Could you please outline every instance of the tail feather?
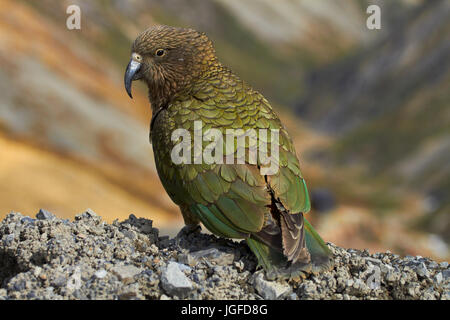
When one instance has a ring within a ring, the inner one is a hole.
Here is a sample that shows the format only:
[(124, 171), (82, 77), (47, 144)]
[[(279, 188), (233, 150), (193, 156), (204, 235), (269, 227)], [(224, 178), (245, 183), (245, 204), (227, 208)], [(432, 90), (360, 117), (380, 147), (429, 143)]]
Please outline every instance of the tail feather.
[(307, 263), (311, 260), (307, 249), (306, 248), (305, 241), (304, 222), (303, 213), (291, 214), (286, 211), (281, 211), (280, 214), (281, 236), (282, 236), (283, 252), (287, 259), (293, 263), (299, 262)]
[[(248, 245), (257, 258), (259, 263), (268, 273), (275, 274), (275, 277), (286, 276), (290, 277), (297, 272), (309, 272), (318, 273), (332, 268), (332, 253), (319, 235), (304, 217), (304, 239), (306, 246), (305, 250), (310, 257), (310, 261), (301, 261), (303, 260), (290, 261), (289, 256), (285, 256), (282, 247), (274, 245), (274, 243), (280, 244), (280, 239), (276, 242), (272, 241), (268, 243), (264, 235), (260, 233), (254, 234), (249, 238), (246, 239)], [(274, 234), (271, 239), (276, 238)], [(279, 233), (277, 239), (281, 237)]]

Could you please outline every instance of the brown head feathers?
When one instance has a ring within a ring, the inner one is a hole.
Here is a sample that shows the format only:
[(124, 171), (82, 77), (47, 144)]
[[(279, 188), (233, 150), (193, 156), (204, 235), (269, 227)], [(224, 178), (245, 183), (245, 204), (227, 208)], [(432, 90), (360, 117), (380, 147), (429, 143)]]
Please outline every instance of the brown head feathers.
[(150, 101), (154, 110), (168, 103), (175, 94), (185, 90), (189, 90), (189, 86), (205, 73), (212, 67), (218, 63), (211, 40), (204, 34), (191, 29), (173, 27), (162, 25), (156, 25), (144, 31), (137, 37), (132, 46), (132, 55), (137, 56), (141, 65), (140, 67), (139, 74), (135, 79), (140, 79), (146, 82), (149, 89), (149, 95)]

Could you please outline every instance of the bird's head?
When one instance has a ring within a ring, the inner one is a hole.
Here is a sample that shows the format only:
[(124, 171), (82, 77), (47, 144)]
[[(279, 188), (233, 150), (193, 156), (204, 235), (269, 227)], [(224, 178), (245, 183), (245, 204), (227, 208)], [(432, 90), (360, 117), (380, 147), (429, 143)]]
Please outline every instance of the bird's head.
[(214, 49), (212, 43), (205, 34), (196, 31), (192, 29), (179, 28), (161, 25), (157, 25), (150, 28), (143, 32), (137, 37), (132, 46), (131, 59), (127, 67), (124, 78), (125, 86), (127, 92), (131, 98), (131, 85), (133, 80), (142, 80), (147, 84), (149, 91), (149, 97), (152, 104), (157, 104), (166, 103), (177, 93), (188, 88), (196, 78), (200, 77), (209, 67), (217, 62)]

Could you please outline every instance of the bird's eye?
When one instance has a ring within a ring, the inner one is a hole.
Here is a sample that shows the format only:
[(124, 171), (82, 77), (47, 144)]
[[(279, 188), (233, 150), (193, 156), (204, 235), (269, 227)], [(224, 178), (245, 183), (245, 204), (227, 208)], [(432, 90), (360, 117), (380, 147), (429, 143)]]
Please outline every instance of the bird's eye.
[(156, 55), (156, 56), (160, 57), (164, 55), (165, 54), (165, 50), (163, 49), (157, 49), (155, 53)]

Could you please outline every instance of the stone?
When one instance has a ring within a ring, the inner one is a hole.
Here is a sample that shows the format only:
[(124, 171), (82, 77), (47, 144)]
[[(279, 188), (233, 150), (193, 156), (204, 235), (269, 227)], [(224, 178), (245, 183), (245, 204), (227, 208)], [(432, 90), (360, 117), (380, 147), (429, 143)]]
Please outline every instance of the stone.
[(96, 278), (101, 279), (105, 278), (107, 276), (108, 272), (104, 269), (99, 269), (101, 270), (96, 271), (94, 275), (95, 275)]
[(142, 296), (141, 298), (139, 291), (139, 287), (137, 283), (135, 283), (127, 286), (122, 289), (119, 295), (119, 299), (122, 300), (127, 300), (143, 298)]
[(276, 300), (281, 299), (290, 295), (292, 291), (291, 287), (287, 284), (282, 284), (278, 282), (274, 281), (269, 281), (265, 280), (263, 272), (256, 272), (252, 280), (254, 286), (259, 295), (266, 300)]
[(21, 219), (21, 223), (25, 224), (29, 224), (33, 226), (34, 226), (35, 222), (35, 219), (34, 219), (30, 217), (27, 216)]
[(379, 265), (383, 262), (381, 260), (369, 257), (365, 257), (364, 259), (368, 262), (373, 264), (375, 265)]
[(14, 241), (15, 235), (13, 232), (12, 234), (4, 235), (2, 240), (3, 240), (4, 245), (7, 246), (12, 245), (10, 244)]
[(170, 261), (167, 266), (163, 269), (161, 277), (161, 283), (162, 287), (167, 294), (171, 296), (185, 297), (189, 292), (193, 290), (193, 284), (180, 269), (178, 263)]
[(450, 270), (444, 270), (443, 272), (442, 270), (442, 275), (445, 280), (448, 280), (450, 277)]
[(67, 278), (63, 275), (58, 275), (52, 280), (51, 284), (55, 287), (61, 287), (65, 286), (67, 282)]
[(190, 273), (192, 270), (192, 268), (184, 264), (175, 262), (173, 263), (177, 263), (178, 266), (181, 271)]
[(40, 220), (52, 220), (56, 218), (56, 216), (48, 211), (43, 209), (40, 209), (38, 213), (36, 214), (36, 218)]
[(443, 276), (441, 272), (437, 273), (435, 276), (435, 280), (437, 284), (440, 284), (442, 282), (443, 278)]
[(430, 274), (427, 268), (423, 262), (421, 262), (416, 268), (416, 270), (415, 270), (420, 277), (425, 278), (429, 278), (430, 276)]
[(81, 272), (80, 267), (76, 267), (74, 272), (73, 273), (69, 278), (66, 285), (67, 288), (72, 291), (78, 290), (80, 289), (82, 285), (81, 276)]
[(132, 265), (118, 265), (111, 268), (111, 272), (119, 278), (119, 280), (126, 284), (134, 282), (134, 276), (135, 276), (141, 272), (141, 269), (138, 268)]
[(82, 215), (83, 215), (83, 217), (89, 218), (98, 217), (98, 216), (92, 209), (88, 208)]

